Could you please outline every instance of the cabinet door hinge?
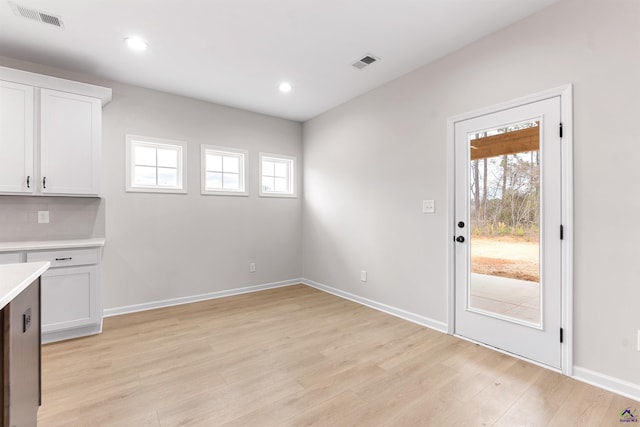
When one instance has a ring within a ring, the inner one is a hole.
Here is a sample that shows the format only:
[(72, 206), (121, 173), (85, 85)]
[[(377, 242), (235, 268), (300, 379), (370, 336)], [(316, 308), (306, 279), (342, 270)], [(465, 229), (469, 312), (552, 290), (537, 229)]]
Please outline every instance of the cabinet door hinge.
[(560, 343), (563, 343), (563, 328), (560, 328)]
[(561, 122), (559, 125), (559, 137), (562, 138), (563, 136), (563, 125)]
[(560, 225), (560, 239), (563, 240), (564, 236), (564, 229), (563, 225)]

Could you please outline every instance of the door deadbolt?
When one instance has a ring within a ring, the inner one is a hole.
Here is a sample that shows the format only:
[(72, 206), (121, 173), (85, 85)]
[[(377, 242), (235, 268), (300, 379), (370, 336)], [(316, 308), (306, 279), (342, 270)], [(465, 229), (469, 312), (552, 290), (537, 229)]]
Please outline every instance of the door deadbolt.
[(455, 240), (460, 243), (463, 243), (465, 240), (466, 239), (462, 236), (457, 236)]
[(459, 221), (458, 224), (457, 224), (459, 228), (464, 228), (465, 224), (463, 221)]

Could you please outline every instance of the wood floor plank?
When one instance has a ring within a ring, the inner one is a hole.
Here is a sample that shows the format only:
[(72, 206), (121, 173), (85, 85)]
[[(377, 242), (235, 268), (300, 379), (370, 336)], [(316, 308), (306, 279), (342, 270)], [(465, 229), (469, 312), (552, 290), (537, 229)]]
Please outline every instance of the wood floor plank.
[[(614, 394), (598, 388), (585, 384), (578, 383), (575, 387), (571, 395), (559, 409), (551, 420), (548, 425), (553, 427), (570, 425), (594, 427), (620, 425), (618, 414), (617, 412), (608, 413)], [(628, 405), (632, 405), (631, 400)]]
[(575, 389), (577, 383), (568, 377), (559, 375), (551, 371), (543, 371), (540, 376), (531, 386), (509, 409), (495, 425), (505, 427), (517, 425), (540, 426), (546, 426)]
[(511, 357), (301, 285), (107, 318), (99, 335), (43, 346), (43, 405), (38, 412), (39, 425), (47, 427), (86, 426), (208, 426), (394, 426), (493, 425), (502, 426), (619, 425), (619, 413), (627, 406), (638, 408), (640, 404)]

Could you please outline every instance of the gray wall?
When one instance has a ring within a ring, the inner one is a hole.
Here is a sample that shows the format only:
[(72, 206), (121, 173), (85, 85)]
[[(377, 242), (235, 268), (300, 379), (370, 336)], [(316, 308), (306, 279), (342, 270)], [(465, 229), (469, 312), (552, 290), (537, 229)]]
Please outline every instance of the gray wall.
[[(302, 162), (302, 127), (299, 123), (99, 79), (95, 77), (0, 57), (0, 65), (111, 87), (114, 99), (103, 108), (102, 199), (2, 196), (0, 203), (0, 238), (4, 241), (105, 237), (103, 303), (105, 309), (116, 308), (300, 278), (301, 198), (258, 198), (258, 153), (262, 151), (296, 156)], [(125, 193), (125, 133), (188, 141), (188, 195)], [(200, 143), (249, 149), (249, 197), (200, 196)], [(34, 211), (50, 209), (51, 223), (47, 225), (38, 224)], [(249, 273), (249, 262), (256, 262), (257, 272)]]
[[(302, 161), (301, 124), (135, 87), (113, 84), (114, 100), (104, 108), (103, 156), (107, 246), (105, 252), (106, 308), (199, 294), (293, 279), (300, 277), (301, 198), (258, 198), (258, 153), (262, 151), (295, 156)], [(188, 195), (125, 193), (125, 133), (188, 141)], [(249, 153), (249, 197), (200, 195), (200, 143), (247, 149)], [(256, 262), (257, 272), (249, 274), (249, 262)]]
[[(640, 228), (633, 226), (640, 204), (636, 181), (640, 145), (637, 119), (640, 112), (640, 25), (640, 3), (634, 0), (566, 0), (546, 10), (305, 123), (304, 136), (303, 277), (360, 296), (442, 322), (447, 322), (448, 292), (449, 198), (446, 179), (448, 175), (446, 121), (451, 116), (569, 83), (574, 85), (575, 238), (574, 365), (640, 386), (640, 352), (636, 351), (637, 332), (640, 328), (640, 267), (637, 244), (640, 239)], [(421, 199), (436, 199), (436, 215), (421, 214)], [(359, 281), (359, 271), (364, 269), (370, 273), (366, 285)]]

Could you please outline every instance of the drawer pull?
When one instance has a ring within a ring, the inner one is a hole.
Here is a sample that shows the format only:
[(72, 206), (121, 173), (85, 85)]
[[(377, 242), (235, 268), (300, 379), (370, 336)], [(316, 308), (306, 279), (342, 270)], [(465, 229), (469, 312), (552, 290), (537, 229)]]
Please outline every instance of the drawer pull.
[(72, 257), (65, 257), (61, 258), (55, 258), (55, 261), (65, 261), (72, 260)]

